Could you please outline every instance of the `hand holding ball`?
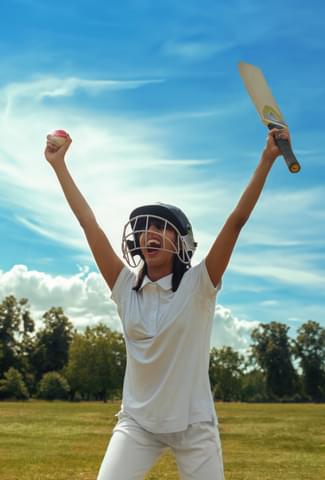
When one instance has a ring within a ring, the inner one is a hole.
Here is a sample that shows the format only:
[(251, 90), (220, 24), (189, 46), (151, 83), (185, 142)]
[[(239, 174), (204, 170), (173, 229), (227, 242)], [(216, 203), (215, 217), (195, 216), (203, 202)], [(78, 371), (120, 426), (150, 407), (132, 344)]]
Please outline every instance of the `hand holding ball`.
[(47, 136), (48, 147), (51, 152), (56, 152), (61, 146), (65, 144), (69, 137), (68, 133), (66, 131), (62, 130), (55, 130), (50, 133)]

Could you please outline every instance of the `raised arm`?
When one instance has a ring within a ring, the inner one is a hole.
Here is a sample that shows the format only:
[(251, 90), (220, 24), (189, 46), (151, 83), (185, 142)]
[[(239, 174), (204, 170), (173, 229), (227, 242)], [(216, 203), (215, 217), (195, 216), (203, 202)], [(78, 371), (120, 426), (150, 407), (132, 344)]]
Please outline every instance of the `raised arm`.
[(281, 153), (276, 144), (274, 138), (276, 136), (281, 136), (281, 138), (290, 139), (288, 130), (280, 130), (275, 129), (269, 132), (267, 143), (263, 152), (259, 163), (249, 183), (235, 208), (228, 218), (213, 244), (205, 260), (208, 272), (212, 282), (216, 286), (220, 281), (228, 265), (232, 253), (241, 230), (247, 221), (255, 206), (259, 198), (265, 183), (267, 177), (275, 160)]
[(51, 142), (50, 136), (48, 137), (45, 152), (45, 156), (47, 160), (53, 168), (56, 174), (66, 199), (68, 203), (83, 229), (92, 252), (99, 269), (110, 289), (112, 289), (117, 278), (124, 265), (121, 259), (117, 256), (105, 234), (97, 223), (95, 216), (87, 202), (79, 190), (69, 172), (65, 160), (65, 155), (72, 141), (70, 136), (65, 144), (60, 147), (57, 151), (53, 151), (55, 147)]

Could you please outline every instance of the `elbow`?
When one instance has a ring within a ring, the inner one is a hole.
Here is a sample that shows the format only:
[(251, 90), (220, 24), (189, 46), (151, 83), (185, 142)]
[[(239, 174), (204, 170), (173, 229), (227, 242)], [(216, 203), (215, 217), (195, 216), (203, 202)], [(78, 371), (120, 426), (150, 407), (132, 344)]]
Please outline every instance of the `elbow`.
[(237, 212), (234, 212), (231, 217), (232, 217), (232, 221), (234, 226), (236, 230), (240, 231), (244, 226), (248, 220), (249, 216), (249, 215), (238, 214)]
[(242, 217), (244, 218), (239, 218), (236, 224), (237, 228), (240, 230), (242, 229), (247, 222), (249, 217)]

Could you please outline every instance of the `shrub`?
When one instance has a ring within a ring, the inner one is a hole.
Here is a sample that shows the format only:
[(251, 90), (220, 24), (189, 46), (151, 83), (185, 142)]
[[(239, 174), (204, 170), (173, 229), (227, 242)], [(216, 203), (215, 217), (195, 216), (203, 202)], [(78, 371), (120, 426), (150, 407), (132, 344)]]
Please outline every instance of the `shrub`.
[(48, 400), (52, 400), (59, 399), (63, 400), (68, 398), (69, 390), (70, 390), (69, 385), (66, 379), (61, 375), (57, 372), (49, 372), (44, 374), (39, 384), (39, 389), (38, 396), (43, 399)]
[(10, 399), (25, 400), (29, 398), (29, 394), (26, 386), (23, 380), (22, 374), (17, 370), (12, 367), (4, 374), (4, 378), (0, 380), (0, 399)]

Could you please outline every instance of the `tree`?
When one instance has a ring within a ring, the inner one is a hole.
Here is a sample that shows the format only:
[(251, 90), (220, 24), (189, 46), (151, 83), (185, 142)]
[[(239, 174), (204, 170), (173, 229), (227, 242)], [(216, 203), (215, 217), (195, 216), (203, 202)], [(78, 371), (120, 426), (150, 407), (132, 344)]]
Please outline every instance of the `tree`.
[(215, 399), (219, 399), (225, 401), (235, 401), (240, 399), (241, 393), (241, 384), (244, 366), (244, 357), (230, 347), (224, 347), (220, 349), (212, 348), (210, 352), (210, 358), (209, 373), (211, 386), (213, 393)]
[(69, 358), (68, 363), (64, 370), (66, 378), (67, 378), (70, 386), (71, 399), (74, 399), (74, 397), (77, 392), (85, 399), (89, 400), (94, 389), (93, 386), (93, 367), (94, 363), (93, 356), (93, 349), (91, 344), (83, 333), (76, 333), (71, 343), (69, 351)]
[(34, 330), (34, 322), (30, 314), (28, 300), (24, 298), (18, 300), (12, 295), (6, 297), (0, 305), (0, 378), (11, 367), (15, 367), (25, 372), (29, 370), (28, 359), (29, 351), (31, 343), (31, 335)]
[(68, 357), (69, 347), (73, 337), (74, 331), (73, 325), (65, 315), (61, 307), (53, 307), (43, 315), (44, 323), (44, 328), (38, 331), (36, 335), (34, 350), (31, 359), (37, 380), (41, 378), (44, 373), (52, 371), (61, 371), (68, 361)]
[(318, 323), (314, 321), (309, 321), (298, 329), (298, 334), (294, 342), (294, 355), (299, 359), (301, 368), (303, 373), (303, 384), (305, 392), (312, 400), (317, 401), (325, 400), (325, 329)]
[(26, 400), (29, 396), (27, 388), (23, 380), (22, 374), (17, 370), (12, 367), (6, 372), (5, 371), (4, 377), (0, 382), (0, 398), (4, 399), (5, 398), (15, 399), (20, 400)]
[(297, 376), (292, 363), (291, 356), (292, 352), (288, 336), (289, 327), (284, 324), (274, 322), (267, 324), (261, 324), (252, 332), (251, 336), (253, 343), (251, 346), (253, 356), (259, 366), (262, 370), (265, 376), (266, 390), (270, 398), (290, 396), (294, 394), (297, 383)]
[(42, 378), (39, 384), (39, 397), (46, 400), (53, 400), (57, 399), (59, 400), (63, 400), (68, 398), (69, 390), (69, 386), (67, 380), (61, 375), (57, 372), (47, 372)]
[(265, 379), (264, 375), (262, 371), (257, 369), (253, 369), (245, 373), (242, 379), (242, 383), (241, 400), (247, 402), (261, 402), (267, 400), (266, 390)]
[(88, 399), (92, 398), (105, 400), (121, 392), (126, 362), (126, 354), (124, 341), (122, 335), (117, 332), (113, 332), (102, 323), (97, 326), (92, 328), (87, 328), (84, 334), (76, 334), (71, 344), (69, 354), (69, 361), (65, 370), (71, 389), (72, 398), (77, 391), (84, 398)]

